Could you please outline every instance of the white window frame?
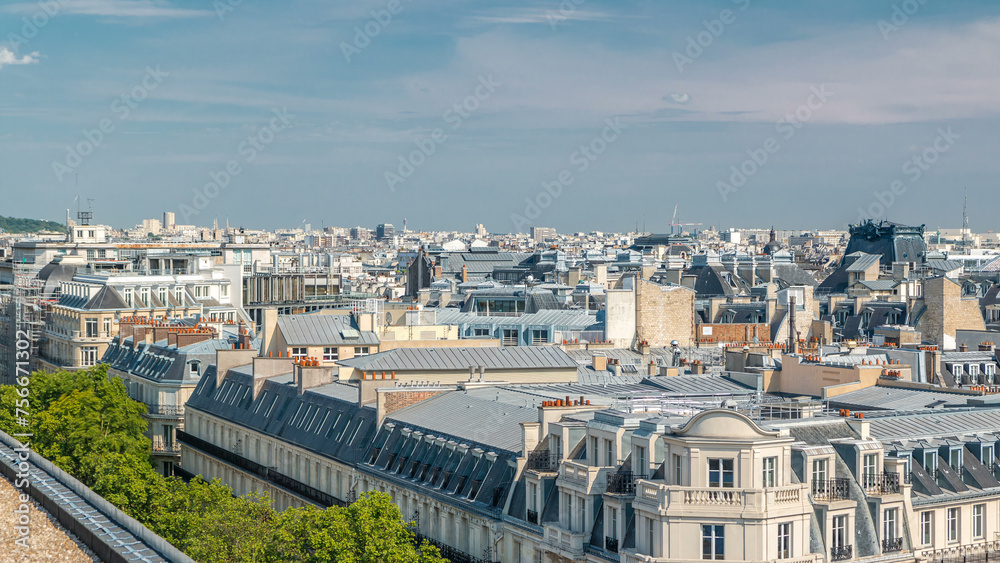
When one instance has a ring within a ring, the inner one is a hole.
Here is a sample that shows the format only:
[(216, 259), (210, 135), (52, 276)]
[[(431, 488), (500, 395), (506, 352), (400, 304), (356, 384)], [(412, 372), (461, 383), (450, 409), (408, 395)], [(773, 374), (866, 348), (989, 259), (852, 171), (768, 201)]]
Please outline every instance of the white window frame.
[(842, 548), (848, 545), (848, 516), (845, 514), (841, 514), (833, 517), (831, 523), (831, 548)]
[(792, 546), (791, 542), (792, 528), (792, 523), (788, 522), (778, 524), (777, 531), (777, 559), (788, 559), (792, 557)]
[[(725, 525), (702, 524), (702, 560), (721, 560), (725, 559)], [(721, 540), (722, 550), (718, 549)]]
[(335, 361), (339, 360), (339, 347), (324, 347), (323, 354), (323, 361)]
[[(708, 458), (708, 486), (714, 488), (735, 488), (735, 460), (732, 458)], [(718, 473), (718, 481), (713, 481), (712, 473)], [(730, 478), (727, 485), (727, 474)]]
[(946, 521), (947, 527), (947, 541), (950, 543), (958, 542), (960, 537), (960, 510), (957, 506), (952, 508), (947, 509), (947, 517)]
[(930, 545), (933, 541), (934, 513), (931, 511), (925, 511), (920, 513), (920, 533), (921, 545)]
[(887, 541), (897, 538), (899, 533), (897, 515), (898, 513), (896, 508), (891, 508), (883, 510), (883, 540)]
[(777, 487), (777, 457), (772, 456), (763, 458), (762, 485), (765, 488)]
[(290, 357), (295, 358), (304, 358), (308, 356), (308, 347), (292, 347)]
[(977, 504), (972, 506), (972, 529), (973, 539), (981, 539), (985, 537), (985, 520), (984, 522), (985, 514), (985, 504)]

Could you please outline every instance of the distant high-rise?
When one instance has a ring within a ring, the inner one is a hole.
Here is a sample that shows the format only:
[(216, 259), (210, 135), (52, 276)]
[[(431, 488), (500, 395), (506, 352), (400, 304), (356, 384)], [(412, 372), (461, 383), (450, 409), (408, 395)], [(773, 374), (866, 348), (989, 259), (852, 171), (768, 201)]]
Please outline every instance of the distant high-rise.
[(554, 239), (558, 236), (555, 228), (541, 227), (532, 227), (531, 234), (531, 238), (538, 242), (542, 242), (549, 239)]
[(175, 213), (173, 212), (165, 211), (163, 214), (163, 219), (162, 226), (164, 230), (169, 232), (175, 230)]
[(393, 224), (379, 224), (376, 229), (376, 238), (379, 240), (392, 239), (395, 235), (395, 230)]

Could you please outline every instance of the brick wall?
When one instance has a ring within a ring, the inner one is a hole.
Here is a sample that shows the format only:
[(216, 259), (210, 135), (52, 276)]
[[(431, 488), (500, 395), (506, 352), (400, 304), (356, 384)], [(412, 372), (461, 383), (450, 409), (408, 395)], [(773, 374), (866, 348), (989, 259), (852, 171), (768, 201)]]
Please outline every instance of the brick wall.
[(444, 392), (443, 390), (413, 391), (409, 390), (399, 390), (385, 391), (385, 414), (387, 415), (417, 403), (435, 396)]
[[(751, 342), (755, 336), (763, 343), (770, 341), (770, 326), (763, 323), (728, 323), (724, 324), (697, 324), (697, 342), (711, 343), (730, 342)], [(710, 329), (711, 334), (706, 334), (706, 328)]]

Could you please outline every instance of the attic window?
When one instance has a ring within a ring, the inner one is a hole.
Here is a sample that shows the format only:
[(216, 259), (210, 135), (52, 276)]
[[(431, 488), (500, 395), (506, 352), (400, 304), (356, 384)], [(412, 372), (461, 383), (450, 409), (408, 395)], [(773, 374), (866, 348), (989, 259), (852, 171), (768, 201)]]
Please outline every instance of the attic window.
[(200, 374), (200, 361), (195, 360), (188, 362), (189, 371), (188, 369), (189, 377), (198, 377)]

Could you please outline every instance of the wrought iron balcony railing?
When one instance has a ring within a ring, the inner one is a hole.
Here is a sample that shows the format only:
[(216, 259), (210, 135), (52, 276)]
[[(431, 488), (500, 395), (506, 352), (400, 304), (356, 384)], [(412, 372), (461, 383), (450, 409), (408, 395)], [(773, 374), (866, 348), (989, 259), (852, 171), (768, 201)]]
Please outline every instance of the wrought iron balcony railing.
[(812, 495), (815, 499), (822, 500), (850, 500), (850, 481), (846, 478), (836, 478), (812, 482)]
[(831, 550), (831, 561), (842, 561), (849, 560), (853, 558), (853, 545), (843, 545), (845, 546), (833, 547)]
[(862, 475), (862, 484), (866, 493), (873, 494), (898, 494), (900, 489), (899, 480), (899, 474), (892, 472), (884, 472), (882, 473), (866, 473)]
[(903, 540), (901, 536), (897, 538), (886, 538), (881, 541), (882, 552), (885, 553), (898, 552), (902, 550)]
[(538, 524), (538, 512), (535, 510), (528, 509), (526, 516), (527, 521), (533, 524)]
[(617, 473), (608, 474), (607, 479), (606, 492), (609, 494), (629, 496), (634, 496), (636, 493), (636, 484), (638, 480), (647, 478), (645, 475), (636, 474), (630, 471), (625, 471)]
[(558, 466), (558, 456), (548, 450), (541, 450), (543, 451), (529, 452), (527, 460), (526, 469), (531, 470), (545, 472), (555, 472)]
[(619, 541), (617, 538), (605, 537), (605, 546), (606, 550), (610, 552), (617, 553), (619, 549)]

